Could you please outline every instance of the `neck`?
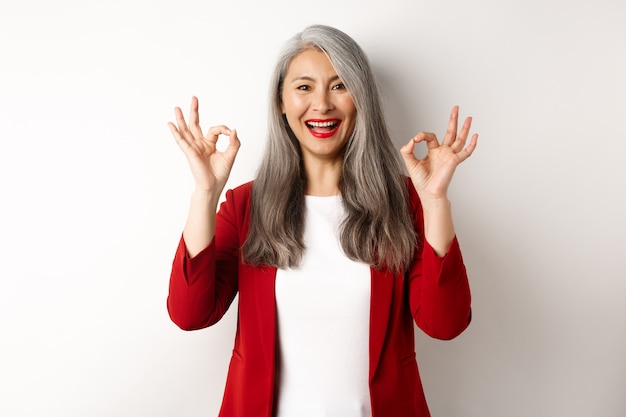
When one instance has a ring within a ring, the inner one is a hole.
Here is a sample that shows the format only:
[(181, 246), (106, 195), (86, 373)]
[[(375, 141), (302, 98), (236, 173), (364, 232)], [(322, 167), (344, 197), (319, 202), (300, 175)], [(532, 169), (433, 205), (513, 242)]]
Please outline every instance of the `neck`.
[(305, 171), (307, 180), (306, 185), (305, 194), (315, 196), (328, 196), (340, 194), (339, 184), (339, 180), (341, 173), (342, 165), (340, 161), (336, 161), (334, 162), (311, 164), (305, 164)]

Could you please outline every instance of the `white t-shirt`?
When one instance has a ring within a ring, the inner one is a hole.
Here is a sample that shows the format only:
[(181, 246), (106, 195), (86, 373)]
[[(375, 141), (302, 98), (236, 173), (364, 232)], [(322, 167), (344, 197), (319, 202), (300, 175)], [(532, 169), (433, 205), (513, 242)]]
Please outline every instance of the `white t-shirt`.
[(278, 269), (276, 280), (276, 293), (278, 336), (278, 348), (276, 362), (277, 417), (370, 417), (371, 411), (368, 377), (369, 363), (369, 335), (371, 278), (369, 265), (348, 259), (343, 252), (338, 241), (338, 230), (344, 211), (340, 196), (322, 197), (306, 196), (306, 206), (304, 240), (306, 250), (301, 265), (295, 269)]

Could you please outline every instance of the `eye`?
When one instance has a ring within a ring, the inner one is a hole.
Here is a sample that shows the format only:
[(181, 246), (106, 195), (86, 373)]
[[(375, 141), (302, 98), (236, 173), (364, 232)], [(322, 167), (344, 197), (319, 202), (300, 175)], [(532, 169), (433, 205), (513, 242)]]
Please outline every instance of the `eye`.
[(332, 86), (332, 90), (341, 90), (345, 89), (345, 85), (343, 83), (339, 83)]
[(310, 87), (307, 85), (300, 85), (296, 87), (297, 90), (306, 91), (310, 90)]

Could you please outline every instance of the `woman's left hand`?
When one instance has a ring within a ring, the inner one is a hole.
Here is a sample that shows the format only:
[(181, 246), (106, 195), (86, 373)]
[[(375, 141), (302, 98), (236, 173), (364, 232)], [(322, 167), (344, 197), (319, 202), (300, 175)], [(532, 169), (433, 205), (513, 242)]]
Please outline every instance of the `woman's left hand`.
[[(472, 121), (471, 117), (466, 118), (460, 131), (457, 136), (458, 118), (459, 109), (456, 105), (452, 110), (446, 133), (441, 145), (434, 133), (420, 132), (405, 145), (400, 150), (410, 177), (419, 196), (423, 203), (447, 198), (447, 191), (455, 170), (459, 164), (471, 156), (476, 147), (478, 135), (474, 133), (466, 147), (465, 145), (469, 134)], [(428, 150), (427, 155), (422, 159), (418, 159), (414, 154), (415, 143), (426, 142)]]

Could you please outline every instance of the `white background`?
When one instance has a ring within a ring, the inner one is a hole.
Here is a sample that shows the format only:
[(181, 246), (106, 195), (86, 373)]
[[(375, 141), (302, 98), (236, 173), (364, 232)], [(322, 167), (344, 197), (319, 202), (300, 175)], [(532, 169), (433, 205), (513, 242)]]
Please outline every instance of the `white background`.
[(265, 139), (267, 91), (270, 72), (283, 41), (310, 23), (332, 24), (353, 36), (369, 54), (384, 94), (388, 119), (398, 147), (421, 129), (443, 134), (450, 108), (459, 103), (462, 116), (473, 115), (480, 138), (476, 154), (458, 169), (451, 192), (457, 227), (472, 285), (474, 318), (469, 330), (452, 342), (439, 342), (418, 334), (418, 356), (427, 395), (434, 417), (495, 417), (626, 416), (626, 347), (625, 186), (626, 5), (622, 0), (330, 1), (299, 2), (293, 1), (20, 1), (0, 0), (0, 416), (213, 416), (219, 408), (234, 332), (234, 311), (212, 329), (186, 333), (170, 323), (165, 307), (170, 265), (186, 214), (192, 183), (185, 161), (166, 127), (176, 105), (187, 109), (191, 94), (199, 95), (203, 125), (224, 124), (237, 128), (243, 143), (229, 186), (252, 179)]

